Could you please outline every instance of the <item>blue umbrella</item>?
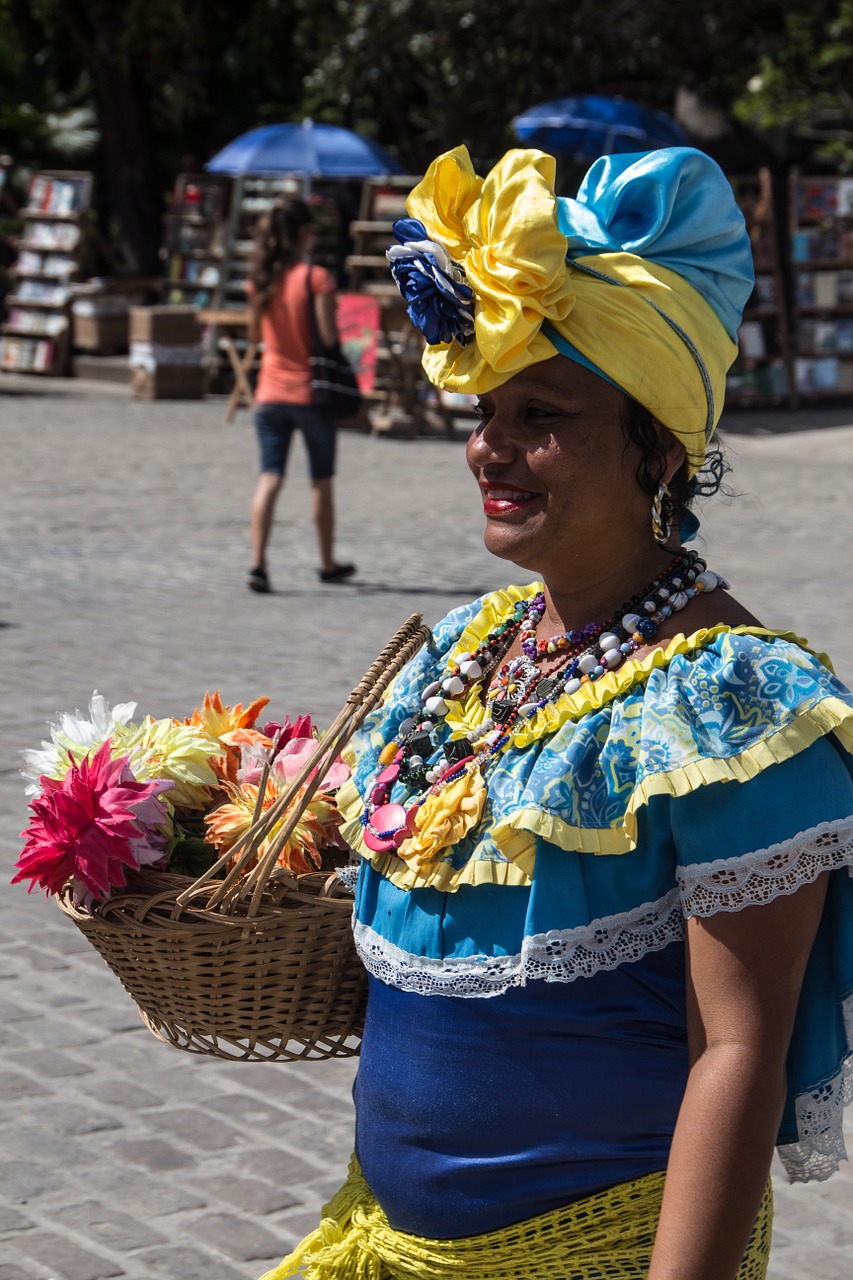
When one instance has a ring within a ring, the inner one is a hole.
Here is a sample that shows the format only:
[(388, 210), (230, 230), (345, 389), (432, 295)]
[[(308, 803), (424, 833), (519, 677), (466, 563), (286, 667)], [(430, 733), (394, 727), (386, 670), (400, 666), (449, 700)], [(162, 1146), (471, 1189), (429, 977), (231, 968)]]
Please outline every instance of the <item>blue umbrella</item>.
[(344, 128), (305, 120), (302, 124), (276, 124), (256, 128), (238, 137), (214, 156), (205, 166), (208, 171), (233, 175), (246, 174), (300, 174), (308, 177), (351, 179), (402, 173), (401, 166), (376, 143)]
[(667, 115), (622, 98), (588, 95), (559, 99), (532, 107), (511, 121), (516, 135), (520, 140), (540, 149), (589, 161), (603, 154), (642, 152), (669, 146), (690, 146), (690, 140), (682, 128)]

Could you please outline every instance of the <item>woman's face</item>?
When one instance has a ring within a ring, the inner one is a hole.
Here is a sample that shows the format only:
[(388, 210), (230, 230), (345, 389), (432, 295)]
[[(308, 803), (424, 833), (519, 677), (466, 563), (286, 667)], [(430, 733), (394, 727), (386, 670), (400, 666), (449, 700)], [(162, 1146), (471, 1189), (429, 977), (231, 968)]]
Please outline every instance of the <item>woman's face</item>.
[(559, 355), (524, 370), (499, 388), (478, 397), (482, 420), (469, 439), (466, 457), (480, 488), (486, 520), (485, 543), (490, 552), (536, 573), (554, 588), (570, 583), (576, 587), (636, 557), (643, 547), (654, 547), (651, 530), (651, 499), (639, 486), (636, 475), (641, 452), (626, 441), (623, 425), (625, 396), (608, 382), (568, 358)]

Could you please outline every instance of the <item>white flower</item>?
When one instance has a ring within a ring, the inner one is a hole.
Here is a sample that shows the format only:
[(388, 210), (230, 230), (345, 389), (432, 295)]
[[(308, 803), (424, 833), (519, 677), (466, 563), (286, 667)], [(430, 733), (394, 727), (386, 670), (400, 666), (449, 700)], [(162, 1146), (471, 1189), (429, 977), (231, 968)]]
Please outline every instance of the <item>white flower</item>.
[(127, 724), (133, 717), (137, 704), (133, 702), (118, 704), (112, 708), (103, 696), (94, 690), (89, 706), (89, 719), (78, 709), (73, 714), (60, 712), (58, 723), (48, 722), (52, 741), (42, 741), (40, 749), (28, 749), (21, 752), (26, 767), (21, 770), (22, 776), (31, 781), (25, 793), (31, 795), (40, 793), (40, 780), (41, 776), (56, 777), (64, 773), (63, 758), (69, 750), (76, 751), (78, 757), (85, 754), (91, 746), (100, 744), (113, 733), (117, 725)]

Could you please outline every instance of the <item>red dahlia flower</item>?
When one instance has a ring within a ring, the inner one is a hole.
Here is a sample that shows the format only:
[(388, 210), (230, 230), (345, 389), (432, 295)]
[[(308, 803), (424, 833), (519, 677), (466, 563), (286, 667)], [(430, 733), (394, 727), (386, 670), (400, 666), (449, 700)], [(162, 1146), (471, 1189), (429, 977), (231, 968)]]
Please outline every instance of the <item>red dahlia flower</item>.
[(85, 757), (78, 766), (73, 758), (67, 775), (61, 781), (41, 777), (42, 792), (29, 803), (33, 816), (23, 836), (26, 841), (12, 883), (30, 879), (30, 892), (38, 885), (50, 895), (58, 893), (70, 876), (74, 881), (75, 900), (108, 899), (113, 888), (126, 885), (125, 870), (158, 861), (163, 855), (167, 837), (158, 828), (168, 825), (168, 809), (159, 794), (173, 785), (169, 780), (136, 781), (127, 756), (110, 759), (111, 742), (107, 739), (95, 754)]

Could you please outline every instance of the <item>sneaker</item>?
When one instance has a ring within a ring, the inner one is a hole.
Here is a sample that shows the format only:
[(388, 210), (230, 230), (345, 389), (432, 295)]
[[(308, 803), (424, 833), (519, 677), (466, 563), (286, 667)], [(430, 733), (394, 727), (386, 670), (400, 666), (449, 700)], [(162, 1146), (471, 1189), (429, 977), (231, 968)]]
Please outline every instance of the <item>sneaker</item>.
[(270, 582), (266, 570), (261, 567), (257, 567), (250, 570), (247, 582), (249, 589), (257, 593), (265, 594), (270, 592)]
[(326, 583), (337, 582), (350, 577), (356, 572), (356, 566), (353, 564), (336, 564), (332, 569), (317, 571), (320, 581)]

